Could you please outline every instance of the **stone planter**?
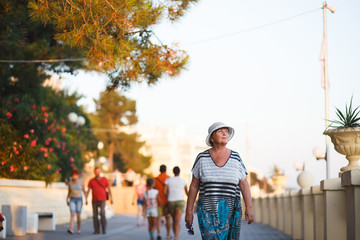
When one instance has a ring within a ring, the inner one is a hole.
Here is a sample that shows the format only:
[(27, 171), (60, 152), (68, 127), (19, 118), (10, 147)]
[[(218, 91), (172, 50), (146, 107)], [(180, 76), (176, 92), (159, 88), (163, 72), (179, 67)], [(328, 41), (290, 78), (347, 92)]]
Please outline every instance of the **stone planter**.
[(357, 161), (360, 159), (360, 127), (356, 127), (354, 128), (350, 128), (330, 129), (326, 130), (323, 134), (330, 136), (331, 140), (334, 145), (335, 150), (341, 154), (346, 155), (346, 159), (350, 162), (347, 166), (340, 168), (341, 172), (360, 168), (360, 167)]
[(281, 193), (285, 192), (285, 186), (288, 179), (288, 177), (284, 175), (279, 174), (277, 175), (273, 175), (271, 178), (273, 183), (276, 187), (275, 193)]

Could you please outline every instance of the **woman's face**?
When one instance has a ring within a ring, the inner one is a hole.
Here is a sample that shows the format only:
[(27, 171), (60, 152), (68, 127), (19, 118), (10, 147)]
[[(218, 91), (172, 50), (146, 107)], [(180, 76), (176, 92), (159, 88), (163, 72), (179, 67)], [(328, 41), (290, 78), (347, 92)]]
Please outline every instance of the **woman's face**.
[(227, 144), (229, 140), (229, 132), (228, 128), (221, 128), (212, 133), (210, 140), (214, 143), (212, 144)]
[(79, 178), (79, 175), (77, 174), (73, 174), (72, 177), (73, 180), (75, 180)]

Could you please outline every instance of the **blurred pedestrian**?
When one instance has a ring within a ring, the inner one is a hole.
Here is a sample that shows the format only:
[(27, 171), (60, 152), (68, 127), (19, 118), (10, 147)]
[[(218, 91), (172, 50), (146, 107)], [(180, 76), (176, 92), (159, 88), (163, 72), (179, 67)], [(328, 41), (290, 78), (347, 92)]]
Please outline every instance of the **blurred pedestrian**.
[(157, 229), (158, 233), (157, 240), (161, 240), (161, 232), (162, 216), (164, 216), (166, 221), (166, 231), (167, 235), (166, 239), (171, 239), (170, 233), (171, 225), (171, 217), (168, 211), (167, 201), (167, 197), (168, 196), (164, 195), (163, 190), (165, 185), (165, 181), (169, 176), (166, 174), (167, 168), (164, 164), (160, 166), (160, 174), (154, 180), (155, 184), (155, 188), (159, 191), (160, 198), (163, 206), (159, 206), (158, 213), (159, 211), (159, 216), (158, 220)]
[(186, 185), (186, 181), (179, 177), (180, 172), (180, 168), (176, 166), (173, 169), (174, 177), (170, 177), (165, 180), (164, 194), (167, 195), (168, 205), (169, 212), (172, 218), (172, 222), (174, 235), (174, 240), (178, 240), (178, 236), (180, 229), (180, 224), (181, 218), (185, 207), (184, 194), (184, 190), (187, 196), (188, 194), (188, 189)]
[(90, 190), (92, 190), (92, 202), (93, 214), (94, 234), (100, 234), (100, 225), (98, 215), (100, 207), (100, 210), (102, 233), (106, 235), (106, 226), (105, 207), (106, 201), (109, 195), (111, 204), (113, 204), (113, 199), (110, 187), (109, 182), (105, 177), (100, 177), (101, 170), (99, 167), (95, 167), (94, 171), (95, 177), (90, 180), (88, 184), (88, 190), (86, 193), (86, 205), (87, 203), (87, 198), (89, 194)]
[(135, 171), (130, 168), (126, 171), (125, 175), (126, 185), (127, 186), (133, 186), (133, 185), (136, 175)]
[(146, 183), (143, 177), (141, 177), (138, 184), (135, 185), (135, 189), (133, 198), (132, 205), (135, 205), (135, 199), (137, 202), (137, 226), (140, 226), (141, 224), (141, 218), (143, 218), (143, 225), (147, 224), (146, 223), (146, 219), (143, 211), (144, 199), (144, 193), (146, 190)]
[(122, 187), (123, 178), (122, 175), (118, 169), (115, 169), (111, 177), (111, 185), (113, 186)]
[(76, 214), (77, 222), (77, 233), (80, 234), (81, 232), (81, 212), (83, 204), (82, 195), (82, 191), (86, 197), (86, 195), (84, 183), (79, 178), (79, 174), (78, 169), (74, 168), (72, 171), (72, 176), (70, 181), (68, 184), (68, 193), (66, 201), (67, 201), (67, 204), (70, 208), (70, 227), (67, 231), (71, 234), (75, 233), (74, 232), (74, 224), (75, 216)]
[(254, 218), (251, 199), (250, 188), (246, 179), (247, 171), (238, 153), (225, 147), (234, 134), (234, 129), (224, 123), (216, 122), (209, 127), (206, 143), (211, 148), (199, 154), (196, 159), (192, 169), (193, 176), (190, 186), (186, 209), (185, 221), (190, 233), (191, 233), (193, 221), (193, 209), (196, 196), (200, 188), (199, 198), (197, 208), (199, 228), (203, 239), (223, 239), (240, 240), (240, 234), (242, 213), (241, 204), (241, 192), (243, 196), (245, 204), (245, 218), (249, 224), (253, 222)]
[(157, 222), (158, 216), (158, 206), (162, 204), (160, 198), (158, 189), (154, 189), (154, 180), (151, 178), (147, 180), (147, 184), (148, 190), (145, 191), (144, 196), (144, 206), (143, 210), (146, 215), (148, 219), (148, 227), (150, 238), (150, 240), (155, 240), (154, 235), (154, 234), (158, 220)]

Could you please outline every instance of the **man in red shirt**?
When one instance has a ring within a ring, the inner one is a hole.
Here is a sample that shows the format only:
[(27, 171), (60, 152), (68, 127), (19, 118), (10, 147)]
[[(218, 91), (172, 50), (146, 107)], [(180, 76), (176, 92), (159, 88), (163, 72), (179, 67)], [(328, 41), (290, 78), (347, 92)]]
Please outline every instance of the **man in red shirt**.
[(158, 222), (157, 227), (158, 235), (157, 240), (161, 240), (161, 234), (160, 230), (161, 224), (161, 220), (162, 216), (165, 216), (166, 220), (166, 225), (167, 239), (171, 239), (170, 233), (171, 223), (171, 217), (168, 211), (167, 204), (167, 197), (168, 196), (164, 195), (163, 190), (165, 186), (165, 180), (169, 177), (166, 173), (167, 167), (166, 169), (166, 165), (161, 165), (160, 168), (160, 173), (158, 177), (154, 178), (155, 186), (155, 190), (156, 188), (159, 192), (160, 198), (162, 202), (162, 206), (158, 206)]
[(88, 184), (88, 189), (85, 196), (86, 200), (86, 204), (88, 203), (87, 198), (89, 194), (90, 190), (92, 190), (92, 198), (93, 218), (94, 230), (94, 234), (100, 234), (100, 228), (98, 214), (98, 209), (100, 208), (102, 231), (103, 234), (106, 234), (106, 225), (105, 210), (105, 206), (107, 198), (107, 192), (108, 192), (111, 202), (112, 205), (113, 203), (113, 199), (109, 183), (107, 179), (108, 178), (102, 177), (100, 176), (101, 170), (99, 167), (95, 167), (94, 171), (95, 177), (90, 180)]

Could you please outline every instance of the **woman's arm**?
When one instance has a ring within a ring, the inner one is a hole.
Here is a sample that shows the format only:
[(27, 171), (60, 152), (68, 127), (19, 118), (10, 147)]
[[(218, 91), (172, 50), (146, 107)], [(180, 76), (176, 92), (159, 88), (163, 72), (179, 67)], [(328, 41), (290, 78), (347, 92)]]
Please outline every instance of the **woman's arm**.
[(250, 188), (249, 184), (246, 178), (245, 180), (240, 181), (239, 184), (244, 200), (245, 204), (245, 218), (249, 225), (250, 224), (254, 221), (254, 215), (252, 207), (252, 202)]
[(135, 185), (134, 190), (134, 192), (132, 201), (132, 205), (135, 205), (135, 200), (137, 200), (137, 190)]
[(189, 226), (192, 225), (193, 221), (193, 209), (195, 200), (199, 189), (200, 181), (200, 180), (194, 177), (194, 175), (193, 174), (192, 179), (190, 186), (190, 189), (188, 195), (186, 210), (185, 217), (185, 221)]
[(67, 204), (68, 205), (69, 205), (70, 195), (71, 187), (70, 186), (70, 182), (68, 185), (68, 192), (66, 200)]
[(187, 196), (189, 196), (189, 193), (187, 185), (185, 185), (184, 189)]
[(85, 197), (86, 195), (85, 186), (84, 182), (81, 182), (82, 191), (84, 195)]

